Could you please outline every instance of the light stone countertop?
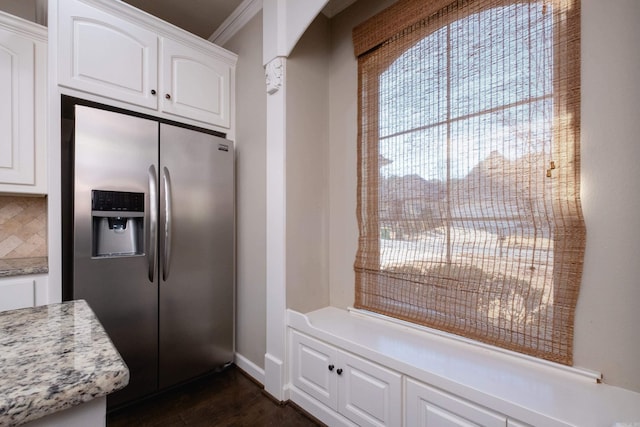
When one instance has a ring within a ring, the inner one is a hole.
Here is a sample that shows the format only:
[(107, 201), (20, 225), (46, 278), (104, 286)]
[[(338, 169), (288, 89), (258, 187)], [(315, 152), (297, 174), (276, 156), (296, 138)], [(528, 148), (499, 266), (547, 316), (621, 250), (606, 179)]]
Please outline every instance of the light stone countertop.
[(48, 257), (32, 257), (29, 258), (0, 259), (0, 277), (8, 277), (33, 274), (44, 274), (48, 272)]
[(126, 386), (129, 381), (129, 370), (87, 303), (83, 299), (55, 304), (0, 312), (0, 426), (16, 426), (114, 392)]

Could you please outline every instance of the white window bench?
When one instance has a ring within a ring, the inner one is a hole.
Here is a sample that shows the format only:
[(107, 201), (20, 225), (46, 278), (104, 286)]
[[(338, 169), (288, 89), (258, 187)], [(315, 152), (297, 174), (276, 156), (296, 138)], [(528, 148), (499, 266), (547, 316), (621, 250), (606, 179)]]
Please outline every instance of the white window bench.
[(439, 334), (416, 329), (382, 319), (332, 307), (328, 307), (305, 314), (287, 310), (289, 350), (289, 390), (291, 400), (328, 425), (463, 426), (607, 426), (640, 421), (640, 393), (597, 382), (597, 374), (512, 354), (482, 345), (476, 345)]

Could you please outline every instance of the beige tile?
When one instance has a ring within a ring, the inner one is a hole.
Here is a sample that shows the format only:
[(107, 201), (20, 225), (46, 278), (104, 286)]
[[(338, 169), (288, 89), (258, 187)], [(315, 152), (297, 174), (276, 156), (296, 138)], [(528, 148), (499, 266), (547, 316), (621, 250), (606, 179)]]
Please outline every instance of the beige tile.
[(14, 204), (10, 204), (0, 208), (0, 224), (8, 220), (13, 218), (19, 214), (24, 210), (21, 206)]
[(47, 256), (47, 222), (46, 199), (41, 197), (24, 197), (0, 196), (0, 258), (15, 258)]
[(6, 255), (12, 258), (21, 258), (43, 256), (47, 255), (41, 253), (44, 244), (43, 239), (33, 236), (29, 240), (24, 242), (20, 245), (15, 248), (12, 252)]
[(19, 231), (20, 234), (36, 235), (40, 231), (44, 228), (44, 224), (36, 218), (35, 218), (30, 221), (26, 223), (24, 223), (22, 228)]
[(21, 245), (23, 241), (17, 237), (12, 235), (8, 238), (0, 242), (0, 258), (4, 257), (11, 252)]

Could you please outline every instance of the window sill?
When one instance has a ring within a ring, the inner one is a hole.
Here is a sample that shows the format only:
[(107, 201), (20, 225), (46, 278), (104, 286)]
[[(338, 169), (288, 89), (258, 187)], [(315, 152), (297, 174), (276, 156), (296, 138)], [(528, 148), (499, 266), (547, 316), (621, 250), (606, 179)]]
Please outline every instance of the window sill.
[(304, 314), (287, 310), (287, 324), (292, 328), (428, 384), (516, 419), (535, 425), (547, 425), (553, 419), (558, 425), (609, 426), (615, 422), (640, 420), (640, 394), (610, 385), (597, 383), (598, 374), (500, 350), (493, 347), (423, 328), (416, 329), (401, 322), (392, 322), (370, 313), (357, 310), (344, 310), (333, 307), (327, 307)]
[(354, 315), (372, 319), (377, 319), (424, 333), (454, 342), (464, 343), (468, 345), (500, 354), (513, 358), (520, 359), (525, 362), (559, 370), (563, 373), (575, 376), (577, 379), (581, 378), (590, 381), (600, 383), (602, 380), (602, 373), (578, 367), (564, 365), (494, 346), (457, 335), (424, 326), (405, 321), (369, 311), (350, 307), (346, 310)]

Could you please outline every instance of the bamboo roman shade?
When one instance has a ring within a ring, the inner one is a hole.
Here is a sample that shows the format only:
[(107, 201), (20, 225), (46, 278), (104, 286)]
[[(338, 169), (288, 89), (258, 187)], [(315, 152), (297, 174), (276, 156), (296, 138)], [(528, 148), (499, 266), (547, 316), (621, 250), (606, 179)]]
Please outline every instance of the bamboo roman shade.
[(502, 0), (402, 0), (354, 29), (353, 34), (359, 74), (359, 148), (358, 215), (360, 236), (356, 262), (356, 306), (556, 362), (572, 364), (573, 327), (585, 246), (585, 231), (579, 199), (580, 49), (579, 0), (506, 1)]

